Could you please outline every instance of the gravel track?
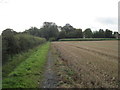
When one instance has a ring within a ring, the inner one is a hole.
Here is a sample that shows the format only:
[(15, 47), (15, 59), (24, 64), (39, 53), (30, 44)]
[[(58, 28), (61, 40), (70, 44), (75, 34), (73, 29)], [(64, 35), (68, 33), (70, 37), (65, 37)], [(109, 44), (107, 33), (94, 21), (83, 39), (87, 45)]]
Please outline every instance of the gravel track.
[(48, 55), (48, 59), (45, 72), (44, 75), (44, 79), (42, 84), (42, 88), (55, 88), (56, 86), (57, 80), (56, 79), (56, 75), (54, 71), (54, 60), (55, 60), (53, 56), (51, 51), (49, 51)]

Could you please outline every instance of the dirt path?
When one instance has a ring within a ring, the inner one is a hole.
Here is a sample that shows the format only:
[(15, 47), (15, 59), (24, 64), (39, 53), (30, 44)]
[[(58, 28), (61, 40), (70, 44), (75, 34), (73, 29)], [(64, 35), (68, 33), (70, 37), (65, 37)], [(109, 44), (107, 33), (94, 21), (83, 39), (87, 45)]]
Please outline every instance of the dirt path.
[(56, 81), (57, 83), (56, 76), (54, 70), (54, 64), (55, 60), (52, 54), (51, 49), (48, 54), (48, 59), (46, 67), (46, 72), (45, 70), (44, 77), (45, 77), (43, 81), (42, 88), (55, 88), (56, 86)]

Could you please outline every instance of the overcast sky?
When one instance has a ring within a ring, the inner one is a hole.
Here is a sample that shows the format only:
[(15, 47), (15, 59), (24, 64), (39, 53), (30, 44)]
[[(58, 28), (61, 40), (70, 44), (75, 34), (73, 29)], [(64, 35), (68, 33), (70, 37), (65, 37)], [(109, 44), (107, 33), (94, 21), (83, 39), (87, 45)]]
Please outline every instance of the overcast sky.
[(109, 29), (114, 31), (118, 31), (118, 1), (120, 0), (0, 0), (0, 33), (7, 28), (11, 28), (16, 31), (25, 31), (23, 30), (28, 29), (32, 26), (36, 26), (34, 27), (40, 28), (45, 21), (51, 22), (55, 22), (58, 26), (63, 26), (67, 23), (71, 24), (74, 27), (83, 29), (83, 32), (86, 28), (90, 28), (93, 30), (97, 30), (101, 28), (104, 29)]

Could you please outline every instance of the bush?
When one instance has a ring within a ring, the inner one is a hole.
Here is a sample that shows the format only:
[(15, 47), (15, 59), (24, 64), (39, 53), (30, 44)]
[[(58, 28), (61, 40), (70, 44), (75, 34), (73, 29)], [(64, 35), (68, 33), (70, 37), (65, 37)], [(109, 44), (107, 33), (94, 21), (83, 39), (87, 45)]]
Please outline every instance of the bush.
[(22, 52), (27, 51), (32, 48), (37, 46), (45, 42), (47, 40), (44, 38), (36, 37), (31, 35), (25, 34), (19, 34), (5, 35), (3, 33), (2, 38), (2, 48), (3, 56), (2, 54), (3, 58), (3, 65), (6, 61), (7, 63), (8, 58), (13, 56), (14, 55)]

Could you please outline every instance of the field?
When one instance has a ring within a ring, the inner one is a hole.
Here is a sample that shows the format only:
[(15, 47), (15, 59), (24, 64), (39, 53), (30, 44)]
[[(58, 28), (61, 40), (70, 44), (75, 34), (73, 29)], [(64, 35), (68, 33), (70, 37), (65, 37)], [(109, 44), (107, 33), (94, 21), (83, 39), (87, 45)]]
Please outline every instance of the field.
[(120, 39), (112, 38), (68, 38), (64, 39), (59, 39), (59, 41), (102, 41), (105, 40), (103, 41), (108, 40), (118, 40)]
[(60, 60), (65, 63), (65, 65), (71, 69), (74, 73), (72, 73), (74, 77), (75, 82), (77, 83), (77, 87), (82, 88), (98, 88), (102, 87), (107, 88), (114, 88), (118, 87), (118, 41), (116, 40), (112, 41), (113, 40), (109, 41), (73, 41), (69, 42), (65, 41), (59, 42), (54, 42), (53, 41), (52, 46), (57, 52), (57, 53), (61, 59)]

